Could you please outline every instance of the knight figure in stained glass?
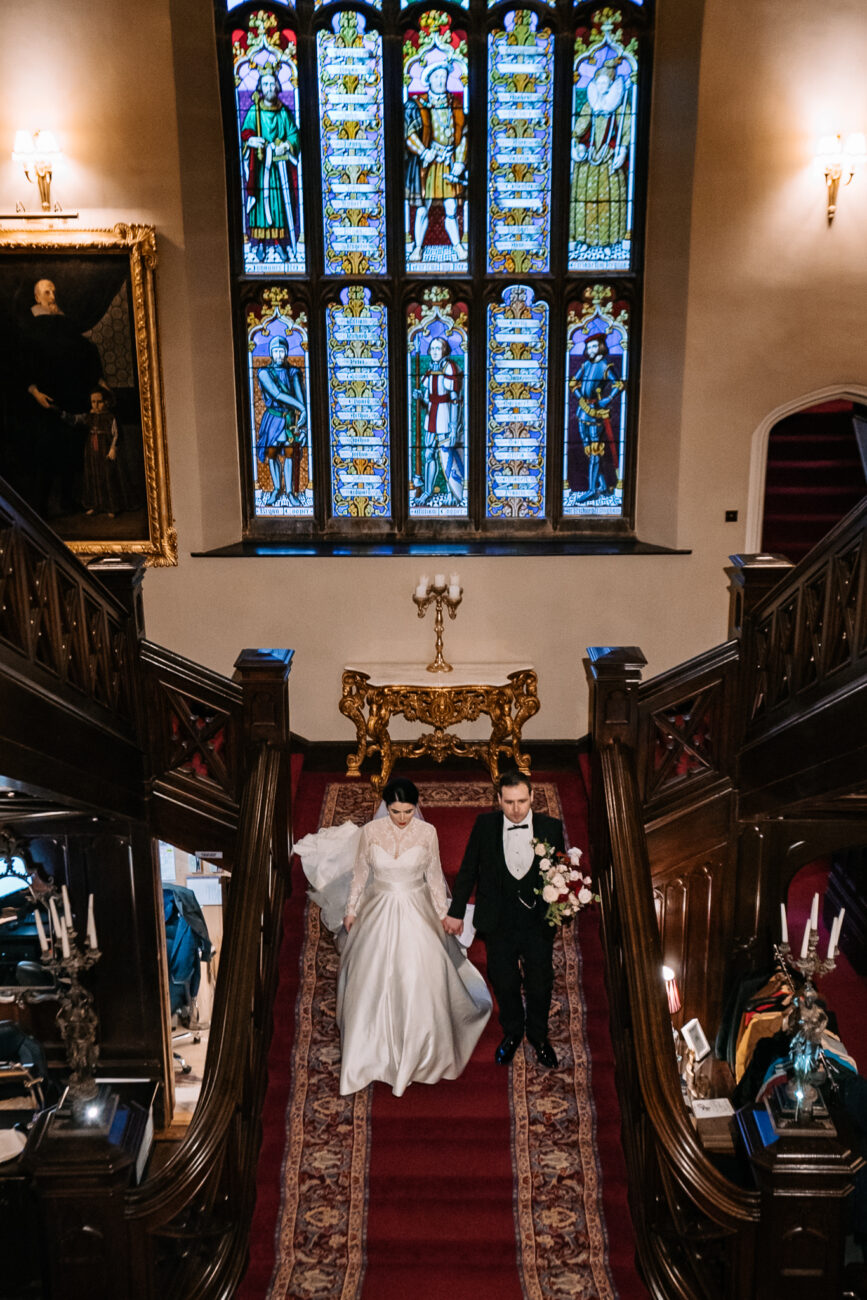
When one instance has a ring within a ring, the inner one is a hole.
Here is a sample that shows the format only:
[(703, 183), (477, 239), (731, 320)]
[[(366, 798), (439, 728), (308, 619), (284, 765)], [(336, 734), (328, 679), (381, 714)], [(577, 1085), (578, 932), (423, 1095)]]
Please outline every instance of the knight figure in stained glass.
[(249, 274), (299, 273), (305, 270), (298, 112), (296, 48), (294, 32), (279, 27), (275, 16), (264, 11), (251, 14), (248, 30), (234, 32), (236, 99), (240, 139), (244, 230), (244, 271)]
[(612, 304), (612, 290), (597, 284), (585, 291), (583, 304), (570, 304), (567, 327), (566, 409), (563, 505), (563, 515), (616, 515), (622, 512), (624, 454), (625, 450), (625, 409), (628, 345), (628, 310), (624, 303)]
[(465, 376), (467, 339), (466, 330), (466, 304), (451, 304), (448, 290), (438, 286), (425, 292), (423, 305), (411, 304), (408, 313), (409, 446), (410, 472), (409, 509), (411, 517), (465, 516), (467, 512)]
[(260, 299), (248, 312), (249, 391), (251, 424), (254, 434), (254, 493), (256, 514), (262, 516), (310, 516), (313, 512), (313, 491), (308, 392), (306, 315), (302, 312), (294, 317), (284, 289), (265, 289)]
[(627, 269), (631, 266), (634, 181), (634, 130), (638, 74), (635, 38), (625, 45), (622, 31), (616, 26), (622, 15), (603, 9), (599, 24), (588, 33), (584, 28), (578, 32), (574, 49), (569, 222), (569, 266), (571, 270)]
[(412, 269), (426, 271), (466, 271), (467, 262), (466, 199), (468, 146), (466, 34), (452, 31), (449, 16), (431, 11), (422, 15), (418, 30), (406, 33), (404, 44), (405, 213), (408, 262)]

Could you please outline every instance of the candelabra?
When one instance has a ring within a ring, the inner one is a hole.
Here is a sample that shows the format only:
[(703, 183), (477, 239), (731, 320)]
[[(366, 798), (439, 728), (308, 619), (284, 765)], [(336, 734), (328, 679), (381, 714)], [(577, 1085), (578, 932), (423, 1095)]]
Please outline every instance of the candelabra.
[(418, 617), (423, 618), (429, 606), (435, 602), (435, 656), (433, 661), (427, 665), (427, 671), (432, 673), (453, 671), (453, 666), (446, 661), (443, 655), (443, 605), (447, 608), (450, 619), (455, 619), (457, 609), (462, 600), (462, 591), (457, 574), (452, 574), (447, 585), (444, 574), (437, 574), (431, 583), (427, 575), (422, 575), (413, 595), (413, 600), (418, 608)]
[(801, 975), (804, 983), (796, 997), (798, 1019), (790, 1045), (793, 1073), (784, 1091), (797, 1121), (799, 1115), (809, 1118), (819, 1109), (826, 1113), (819, 1090), (826, 1077), (823, 1063), (822, 1038), (828, 1016), (819, 1004), (815, 984), (818, 978), (835, 969), (835, 937), (833, 933), (826, 958), (821, 959), (818, 952), (819, 934), (815, 927), (817, 909), (815, 904), (798, 958), (793, 955), (786, 932), (783, 941), (775, 945), (775, 956), (784, 969)]
[(49, 942), (38, 909), (35, 916), (43, 964), (53, 977), (60, 1005), (56, 1018), (64, 1042), (70, 1073), (68, 1085), (68, 1099), (73, 1113), (98, 1096), (98, 1087), (94, 1075), (99, 1053), (97, 1041), (98, 1019), (93, 1003), (93, 994), (80, 983), (80, 975), (94, 966), (100, 957), (93, 914), (93, 895), (89, 896), (86, 939), (86, 947), (78, 943), (67, 891), (65, 884), (61, 892), (64, 916), (59, 915), (54, 896), (49, 897), (48, 909), (51, 920), (53, 942)]

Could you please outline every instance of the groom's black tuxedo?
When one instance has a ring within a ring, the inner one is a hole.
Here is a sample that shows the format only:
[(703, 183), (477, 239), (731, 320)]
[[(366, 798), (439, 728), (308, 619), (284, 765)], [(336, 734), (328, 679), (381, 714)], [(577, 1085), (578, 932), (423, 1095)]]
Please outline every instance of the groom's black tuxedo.
[[(521, 966), (526, 1003), (526, 1031), (532, 1042), (547, 1039), (547, 1024), (553, 978), (552, 953), (554, 930), (545, 919), (547, 904), (535, 893), (541, 881), (537, 857), (520, 882), (509, 873), (503, 847), (504, 813), (497, 811), (478, 816), (454, 884), (449, 916), (463, 918), (471, 894), (476, 893), (474, 924), (487, 947), (488, 975), (499, 1005), (501, 1024), (506, 1035), (521, 1037), (525, 1027), (524, 1003), (521, 994)], [(533, 813), (533, 836), (564, 850), (563, 824), (557, 819)]]

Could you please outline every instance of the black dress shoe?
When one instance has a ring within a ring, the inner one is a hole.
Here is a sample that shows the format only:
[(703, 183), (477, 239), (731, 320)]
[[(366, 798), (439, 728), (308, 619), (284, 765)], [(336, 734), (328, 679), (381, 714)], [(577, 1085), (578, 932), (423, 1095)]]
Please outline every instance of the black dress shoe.
[(538, 1062), (543, 1066), (547, 1068), (556, 1068), (558, 1065), (558, 1060), (555, 1052), (549, 1040), (547, 1038), (538, 1042), (530, 1040), (535, 1051)]
[(495, 1060), (498, 1065), (504, 1066), (509, 1064), (512, 1060), (522, 1040), (522, 1036), (513, 1036), (507, 1035), (502, 1040), (495, 1052)]

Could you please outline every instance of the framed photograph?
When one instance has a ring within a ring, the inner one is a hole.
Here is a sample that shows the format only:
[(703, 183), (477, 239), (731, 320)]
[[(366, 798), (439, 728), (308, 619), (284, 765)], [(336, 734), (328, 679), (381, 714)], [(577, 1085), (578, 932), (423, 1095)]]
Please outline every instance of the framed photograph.
[(0, 229), (0, 474), (42, 516), (74, 552), (83, 557), (128, 553), (144, 554), (151, 565), (177, 564), (177, 540), (172, 518), (157, 331), (154, 280), (156, 248), (154, 227), (120, 224), (109, 230), (57, 229)]
[(696, 1064), (701, 1061), (710, 1054), (711, 1049), (698, 1018), (693, 1018), (682, 1026), (681, 1033), (687, 1047), (694, 1052)]

